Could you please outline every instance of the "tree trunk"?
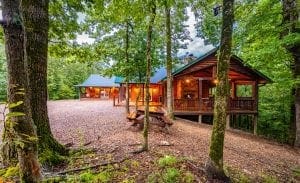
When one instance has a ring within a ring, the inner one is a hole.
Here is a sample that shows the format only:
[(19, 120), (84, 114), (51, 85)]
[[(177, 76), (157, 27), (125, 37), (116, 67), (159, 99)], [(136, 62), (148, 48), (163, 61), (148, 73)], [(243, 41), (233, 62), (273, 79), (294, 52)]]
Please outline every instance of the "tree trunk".
[[(7, 87), (8, 101), (10, 103), (15, 103), (19, 101), (24, 101), (24, 97), (20, 96), (15, 94), (17, 89), (24, 88), (23, 83), (24, 73), (23, 52), (18, 50), (23, 50), (23, 34), (22, 27), (19, 22), (16, 22), (12, 20), (13, 15), (19, 15), (19, 7), (18, 9), (19, 1), (17, 0), (12, 1), (4, 0), (2, 2), (3, 13), (2, 17), (6, 17), (7, 21), (3, 26), (5, 42), (5, 49), (7, 61), (8, 81), (8, 89)], [(4, 123), (3, 142), (1, 150), (1, 154), (3, 162), (5, 166), (15, 166), (17, 162), (17, 150), (13, 142), (14, 138), (14, 129), (10, 127), (10, 121), (5, 121)], [(22, 117), (14, 118), (14, 122), (18, 123), (22, 121)], [(15, 72), (21, 67), (21, 71), (19, 75)], [(19, 112), (26, 112), (20, 107), (18, 108)], [(9, 112), (13, 112), (17, 109), (9, 109)], [(15, 25), (17, 23), (20, 25)]]
[(155, 0), (152, 0), (150, 3), (150, 7), (151, 11), (149, 25), (148, 23), (147, 38), (146, 57), (147, 57), (146, 74), (145, 88), (146, 90), (146, 100), (145, 111), (144, 126), (143, 133), (144, 141), (142, 149), (144, 151), (148, 151), (148, 138), (149, 118), (149, 110), (150, 94), (149, 87), (150, 87), (151, 67), (151, 53), (152, 37), (153, 27), (155, 19), (156, 13), (156, 5)]
[(206, 165), (207, 174), (209, 178), (214, 178), (223, 180), (227, 178), (224, 172), (223, 165), (223, 155), (224, 139), (226, 123), (227, 111), (227, 107), (229, 95), (230, 86), (228, 80), (228, 72), (230, 63), (231, 49), (232, 39), (233, 13), (234, 0), (223, 0), (223, 19), (221, 37), (220, 51), (218, 56), (217, 71), (217, 78), (218, 82), (216, 86), (216, 91), (214, 108), (214, 112), (213, 129), (211, 139), (209, 155), (209, 159)]
[[(3, 17), (7, 18), (4, 23), (5, 47), (7, 59), (8, 81), (8, 100), (9, 104), (16, 103), (22, 101), (22, 104), (12, 108), (9, 108), (9, 113), (13, 116), (6, 119), (5, 126), (4, 143), (3, 150), (6, 155), (3, 162), (11, 161), (11, 157), (15, 158), (18, 153), (18, 157), (20, 169), (20, 179), (24, 182), (37, 182), (41, 179), (40, 168), (37, 158), (37, 138), (34, 124), (31, 118), (29, 104), (25, 97), (28, 97), (28, 90), (26, 84), (26, 75), (24, 67), (23, 39), (24, 40), (19, 10), (20, 0), (2, 0), (3, 12)], [(16, 142), (23, 144), (21, 145), (12, 146)], [(16, 112), (24, 114), (20, 116), (16, 115)], [(18, 149), (16, 154), (15, 147)], [(10, 142), (7, 145), (6, 142)]]
[[(300, 86), (299, 82), (296, 82), (293, 87), (292, 90), (292, 94), (294, 98), (294, 100), (291, 105), (291, 112), (290, 133), (290, 144), (294, 145), (296, 147), (300, 147)], [(296, 0), (283, 0), (283, 7), (282, 5), (283, 11), (283, 24), (284, 28), (282, 33), (282, 37), (283, 37), (292, 33), (300, 33), (300, 27), (297, 27), (297, 22), (298, 22), (300, 7), (298, 11), (297, 9), (297, 5), (300, 6), (299, 4), (297, 4)], [(291, 66), (292, 73), (295, 80), (299, 78), (300, 76), (300, 44), (299, 42), (297, 43), (293, 43), (292, 45), (288, 45), (286, 46), (287, 50), (292, 54), (293, 60)]]
[(129, 48), (129, 23), (127, 20), (126, 24), (126, 28), (125, 43), (125, 51), (126, 67), (126, 82), (125, 80), (126, 84), (126, 111), (128, 115), (130, 112), (130, 107), (129, 102), (130, 104), (129, 95), (129, 82), (128, 84), (129, 77), (128, 79), (129, 72), (127, 68), (129, 64), (129, 56), (128, 52)]
[(41, 153), (49, 150), (63, 154), (67, 153), (66, 149), (60, 144), (56, 141), (52, 134), (49, 122), (47, 107), (47, 100), (48, 96), (47, 87), (47, 62), (48, 40), (49, 19), (48, 16), (49, 1), (47, 0), (39, 1), (41, 0), (22, 0), (21, 7), (24, 25), (24, 33), (25, 65), (25, 69), (28, 74), (27, 79), (29, 90), (29, 96), (32, 118), (34, 122), (37, 127), (37, 133), (39, 140), (39, 149)]
[(167, 80), (167, 114), (168, 118), (173, 119), (174, 119), (173, 108), (172, 81), (172, 55), (171, 51), (172, 47), (171, 36), (171, 25), (170, 8), (167, 1), (165, 1), (165, 7), (166, 23), (165, 21), (166, 27), (166, 51), (167, 55), (166, 62)]

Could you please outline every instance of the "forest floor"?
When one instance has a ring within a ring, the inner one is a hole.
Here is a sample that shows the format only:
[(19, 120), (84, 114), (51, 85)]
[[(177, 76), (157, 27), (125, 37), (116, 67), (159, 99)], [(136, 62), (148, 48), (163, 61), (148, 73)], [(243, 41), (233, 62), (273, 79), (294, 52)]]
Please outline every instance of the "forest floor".
[[(159, 127), (152, 125), (149, 134), (149, 152), (145, 152), (138, 154), (131, 153), (138, 149), (142, 141), (141, 131), (131, 126), (131, 123), (127, 122), (124, 107), (112, 107), (112, 101), (89, 101), (67, 100), (64, 101), (49, 101), (48, 108), (50, 121), (53, 134), (62, 144), (70, 144), (72, 149), (81, 149), (71, 158), (66, 166), (53, 169), (54, 174), (59, 175), (78, 173), (82, 168), (91, 171), (102, 172), (102, 174), (96, 174), (104, 180), (108, 180), (112, 182), (145, 182), (146, 180), (154, 182), (158, 180), (172, 180), (172, 176), (176, 176), (176, 167), (183, 175), (180, 182), (206, 182), (203, 171), (206, 160), (207, 160), (211, 130), (211, 126), (180, 119), (176, 120), (167, 133)], [(266, 140), (247, 133), (231, 130), (226, 131), (225, 141), (224, 156), (226, 171), (238, 182), (242, 180), (246, 180), (252, 182), (266, 182), (276, 180), (280, 182), (300, 182), (299, 176), (300, 162), (300, 149), (296, 149), (289, 146)], [(162, 161), (172, 162), (172, 156), (176, 157), (177, 164), (174, 168), (166, 167), (172, 165), (163, 165)], [(81, 180), (89, 178), (90, 172), (81, 173)], [(101, 166), (108, 163), (110, 166)], [(188, 178), (191, 173), (193, 178)], [(111, 164), (109, 162), (121, 162)]]

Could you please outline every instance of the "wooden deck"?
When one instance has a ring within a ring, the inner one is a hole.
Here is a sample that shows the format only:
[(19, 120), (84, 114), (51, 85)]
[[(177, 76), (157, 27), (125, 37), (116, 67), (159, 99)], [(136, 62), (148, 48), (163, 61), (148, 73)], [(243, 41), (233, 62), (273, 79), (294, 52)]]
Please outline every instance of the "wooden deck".
[[(174, 99), (174, 114), (177, 115), (201, 115), (199, 114), (208, 115), (212, 115), (213, 113), (214, 103), (214, 99), (212, 98), (202, 98), (201, 100), (197, 99)], [(235, 99), (230, 99), (228, 105), (228, 109), (229, 107), (228, 113), (233, 114), (258, 114), (257, 107), (256, 101), (250, 98), (237, 98)]]

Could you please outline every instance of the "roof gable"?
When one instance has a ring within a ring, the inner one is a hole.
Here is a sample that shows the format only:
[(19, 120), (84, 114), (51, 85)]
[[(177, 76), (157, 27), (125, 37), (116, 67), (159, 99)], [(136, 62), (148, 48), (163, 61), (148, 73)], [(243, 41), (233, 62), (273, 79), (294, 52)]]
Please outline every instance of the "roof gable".
[[(178, 69), (172, 73), (174, 77), (191, 73), (201, 70), (205, 69), (210, 68), (217, 65), (217, 58), (216, 56), (218, 48), (215, 48), (210, 51), (186, 65)], [(272, 82), (272, 80), (257, 70), (246, 64), (238, 57), (234, 55), (231, 56), (230, 65), (230, 70), (232, 70), (236, 72), (240, 72), (241, 74), (246, 75), (252, 78), (256, 78), (260, 83), (265, 83)]]

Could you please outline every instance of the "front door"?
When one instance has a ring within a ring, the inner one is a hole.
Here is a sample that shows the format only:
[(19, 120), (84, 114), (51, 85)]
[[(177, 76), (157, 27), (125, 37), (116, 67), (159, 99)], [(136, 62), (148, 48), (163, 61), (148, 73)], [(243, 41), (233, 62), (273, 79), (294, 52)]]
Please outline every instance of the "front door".
[(101, 90), (101, 94), (100, 98), (103, 99), (109, 99), (109, 90), (107, 89), (103, 89)]

